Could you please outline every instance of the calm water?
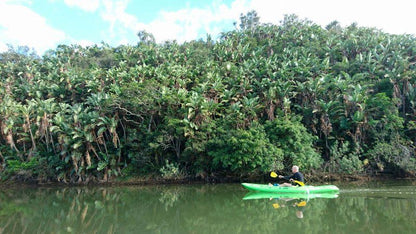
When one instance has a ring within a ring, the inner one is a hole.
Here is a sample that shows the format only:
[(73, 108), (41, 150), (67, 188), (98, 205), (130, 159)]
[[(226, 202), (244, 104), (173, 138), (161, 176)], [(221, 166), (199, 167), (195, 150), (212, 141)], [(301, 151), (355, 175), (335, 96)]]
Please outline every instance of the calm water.
[(384, 182), (361, 184), (335, 184), (342, 190), (337, 198), (300, 198), (294, 199), (282, 198), (242, 200), (250, 195), (238, 184), (204, 185), (144, 186), (92, 188), (39, 188), (1, 189), (0, 194), (0, 233), (228, 233), (398, 233), (416, 233), (416, 182), (408, 181)]

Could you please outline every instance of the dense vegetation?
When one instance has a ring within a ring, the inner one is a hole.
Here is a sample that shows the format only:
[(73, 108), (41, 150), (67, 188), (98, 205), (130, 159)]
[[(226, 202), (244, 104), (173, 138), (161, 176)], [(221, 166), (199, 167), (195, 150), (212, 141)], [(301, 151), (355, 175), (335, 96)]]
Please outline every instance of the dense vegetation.
[(239, 29), (223, 33), (218, 41), (207, 39), (179, 44), (175, 42), (155, 43), (152, 35), (142, 32), (138, 34), (140, 40), (136, 46), (111, 47), (106, 44), (88, 47), (61, 45), (40, 57), (20, 48), (0, 53), (0, 173), (2, 178), (31, 178), (72, 182), (79, 182), (120, 176), (157, 174), (165, 178), (187, 176), (196, 177), (253, 175), (286, 168), (294, 163), (300, 165), (303, 170), (337, 173), (368, 173), (389, 172), (398, 175), (407, 175), (416, 173), (416, 38), (410, 35), (391, 35), (376, 29), (360, 27), (354, 24), (343, 28), (335, 21), (325, 28), (292, 15), (288, 16), (278, 25), (264, 25), (259, 23), (255, 11), (241, 17)]

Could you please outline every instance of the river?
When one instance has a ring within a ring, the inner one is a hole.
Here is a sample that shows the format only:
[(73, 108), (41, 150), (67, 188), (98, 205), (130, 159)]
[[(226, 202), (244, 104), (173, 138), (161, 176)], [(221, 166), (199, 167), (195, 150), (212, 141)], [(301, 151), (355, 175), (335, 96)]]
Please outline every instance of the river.
[(329, 233), (416, 233), (416, 181), (385, 181), (384, 182), (350, 183), (334, 183), (341, 189), (338, 196), (326, 198), (285, 198), (279, 197), (243, 200), (250, 195), (240, 184), (194, 185), (125, 186), (107, 187), (61, 187), (47, 188), (43, 187), (3, 188), (0, 192), (0, 233), (182, 233)]

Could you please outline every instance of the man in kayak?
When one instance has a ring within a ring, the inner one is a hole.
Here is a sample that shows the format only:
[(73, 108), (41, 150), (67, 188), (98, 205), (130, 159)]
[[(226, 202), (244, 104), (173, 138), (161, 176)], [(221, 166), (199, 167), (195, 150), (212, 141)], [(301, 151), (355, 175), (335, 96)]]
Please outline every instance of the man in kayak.
[[(289, 176), (285, 176), (279, 175), (279, 178), (288, 180), (292, 183), (285, 183), (278, 185), (284, 187), (289, 187), (294, 186), (292, 185), (298, 186), (301, 185), (297, 182), (302, 182), (300, 183), (304, 184), (304, 178), (303, 174), (299, 172), (299, 167), (295, 165), (292, 168), (292, 172), (293, 174)], [(293, 185), (291, 184), (293, 183)]]

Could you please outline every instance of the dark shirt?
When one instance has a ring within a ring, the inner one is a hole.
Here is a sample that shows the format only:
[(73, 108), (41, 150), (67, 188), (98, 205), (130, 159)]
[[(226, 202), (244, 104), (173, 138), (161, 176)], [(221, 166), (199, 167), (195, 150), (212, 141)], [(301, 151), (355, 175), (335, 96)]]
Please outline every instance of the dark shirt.
[(290, 180), (291, 179), (299, 181), (304, 183), (305, 181), (304, 182), (304, 177), (302, 173), (298, 172), (294, 173), (293, 175), (284, 177), (286, 180)]

